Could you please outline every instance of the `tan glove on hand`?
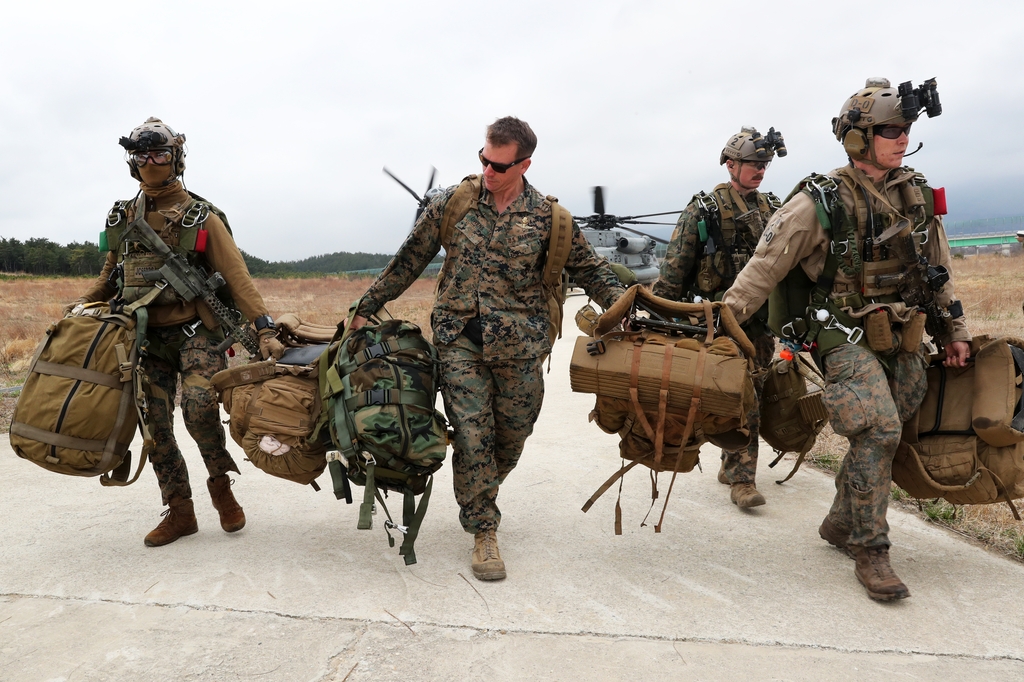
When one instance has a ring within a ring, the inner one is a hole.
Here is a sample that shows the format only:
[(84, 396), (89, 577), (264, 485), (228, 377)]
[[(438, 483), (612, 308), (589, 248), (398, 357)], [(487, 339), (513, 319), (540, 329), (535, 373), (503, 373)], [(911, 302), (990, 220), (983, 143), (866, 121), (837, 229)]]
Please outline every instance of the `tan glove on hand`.
[(67, 317), (72, 311), (76, 306), (83, 305), (88, 302), (83, 298), (79, 298), (73, 302), (66, 305), (62, 308), (62, 316)]
[(271, 358), (278, 359), (285, 353), (285, 347), (277, 338), (275, 329), (271, 328), (265, 328), (258, 333), (259, 337), (259, 344), (261, 356), (265, 360)]

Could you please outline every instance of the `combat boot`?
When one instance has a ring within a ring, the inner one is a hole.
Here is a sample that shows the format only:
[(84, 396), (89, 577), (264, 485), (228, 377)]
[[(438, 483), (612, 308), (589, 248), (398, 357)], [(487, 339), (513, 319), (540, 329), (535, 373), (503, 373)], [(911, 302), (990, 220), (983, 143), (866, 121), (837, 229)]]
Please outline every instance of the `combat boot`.
[(498, 549), (495, 530), (487, 530), (475, 534), (475, 545), (473, 550), (471, 567), (475, 577), (480, 580), (500, 580), (506, 578), (505, 566)]
[(232, 481), (226, 473), (219, 476), (208, 478), (207, 483), (213, 505), (219, 514), (222, 528), (227, 532), (236, 532), (244, 527), (246, 520), (242, 509), (235, 499), (230, 488)]
[(733, 483), (731, 486), (731, 493), (730, 495), (732, 502), (741, 508), (749, 508), (764, 505), (766, 502), (762, 494), (758, 491), (753, 483)]
[(190, 535), (198, 532), (197, 520), (194, 513), (194, 508), (192, 500), (173, 497), (168, 501), (168, 509), (161, 514), (164, 518), (144, 539), (145, 546), (155, 547), (168, 544), (183, 536)]
[(725, 461), (723, 456), (721, 462), (720, 469), (719, 469), (717, 477), (718, 482), (726, 485), (730, 485), (730, 482), (726, 474), (725, 467)]
[(865, 587), (870, 597), (879, 601), (887, 601), (905, 598), (910, 596), (909, 590), (894, 572), (890, 565), (889, 548), (884, 546), (878, 547), (859, 547), (854, 550), (854, 557), (856, 561), (855, 573), (858, 579)]
[(849, 550), (848, 545), (850, 534), (848, 531), (842, 531), (837, 527), (826, 517), (820, 525), (818, 530), (819, 536), (830, 544), (838, 548), (844, 550), (852, 559), (853, 555)]

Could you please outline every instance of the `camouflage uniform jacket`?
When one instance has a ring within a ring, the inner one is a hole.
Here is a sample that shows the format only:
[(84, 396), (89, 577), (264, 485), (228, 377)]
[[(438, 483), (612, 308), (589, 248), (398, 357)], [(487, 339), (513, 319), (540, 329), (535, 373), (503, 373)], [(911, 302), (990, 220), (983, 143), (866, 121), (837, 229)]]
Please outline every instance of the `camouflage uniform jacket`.
[[(231, 234), (218, 216), (211, 212), (203, 225), (208, 233), (205, 253), (195, 255), (198, 262), (211, 272), (219, 271), (225, 279), (227, 292), (239, 310), (250, 321), (268, 313), (264, 300), (255, 287), (243, 258)], [(178, 180), (166, 187), (154, 188), (142, 185), (142, 190), (146, 195), (146, 221), (167, 245), (178, 246), (182, 207), (193, 201)], [(165, 327), (181, 325), (201, 317), (209, 331), (220, 331), (214, 315), (203, 301), (196, 299), (190, 302), (179, 299), (172, 305), (149, 305), (149, 325), (153, 327)], [(118, 293), (108, 282), (109, 275), (118, 262), (118, 245), (111, 244), (102, 270), (92, 286), (80, 299), (88, 302), (108, 300)], [(130, 206), (128, 220), (135, 219)]]
[(731, 273), (727, 261), (727, 250), (718, 245), (718, 250), (714, 257), (705, 254), (706, 244), (701, 242), (699, 235), (700, 208), (696, 196), (679, 217), (660, 269), (660, 276), (652, 292), (661, 297), (677, 301), (696, 293), (706, 298), (717, 299), (733, 283), (735, 276), (752, 255), (765, 226), (780, 204), (774, 195), (753, 191), (743, 196), (729, 183), (722, 183), (714, 188), (712, 195), (719, 208), (722, 235), (733, 258), (732, 276), (726, 279), (720, 275)]
[[(766, 228), (751, 260), (738, 276), (723, 299), (742, 323), (762, 306), (775, 286), (793, 269), (800, 266), (812, 281), (816, 281), (823, 269), (826, 256), (831, 244), (817, 217), (814, 200), (802, 192), (792, 198), (774, 215)], [(899, 185), (921, 177), (913, 169), (902, 167), (888, 172), (874, 188), (888, 200), (888, 206), (868, 191), (869, 209), (877, 219), (889, 222), (900, 217), (905, 211)], [(935, 216), (927, 227), (928, 239), (921, 247), (921, 253), (931, 265), (941, 265), (951, 272), (951, 260), (949, 247), (940, 216)], [(858, 169), (848, 166), (831, 171), (828, 175), (838, 181), (840, 198), (850, 216), (856, 216), (854, 191), (862, 192), (859, 184), (872, 181)], [(860, 274), (850, 275), (840, 269), (836, 275), (830, 298), (835, 299), (860, 291)], [(945, 345), (952, 341), (969, 341), (971, 336), (963, 316), (954, 320), (952, 333), (938, 340)], [(952, 277), (936, 295), (939, 306), (946, 306), (956, 301)], [(862, 253), (866, 224), (858, 220), (855, 249)], [(855, 316), (872, 306), (860, 309), (845, 309)]]
[[(497, 213), (492, 195), (482, 186), (479, 201), (454, 228), (438, 282), (437, 295), (431, 317), (435, 344), (449, 344), (459, 337), (468, 319), (480, 316), (484, 361), (535, 358), (550, 352), (548, 301), (542, 285), (542, 267), (547, 251), (551, 225), (551, 211), (543, 196), (527, 182), (523, 191), (502, 214)], [(367, 291), (357, 312), (364, 317), (374, 313), (409, 287), (440, 249), (440, 223), (446, 204), (456, 189), (455, 185), (432, 199), (393, 259)], [(573, 280), (583, 286), (589, 295), (606, 308), (625, 291), (607, 261), (599, 257), (573, 222), (572, 245), (566, 267)]]

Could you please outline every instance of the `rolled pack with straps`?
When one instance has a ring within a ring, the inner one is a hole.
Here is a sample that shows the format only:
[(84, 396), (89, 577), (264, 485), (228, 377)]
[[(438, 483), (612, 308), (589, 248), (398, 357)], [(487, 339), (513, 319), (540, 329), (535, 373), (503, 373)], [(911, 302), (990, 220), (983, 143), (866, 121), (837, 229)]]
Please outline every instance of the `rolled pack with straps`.
[[(655, 474), (668, 471), (673, 474), (665, 500), (666, 506), (677, 473), (690, 471), (699, 463), (698, 450), (707, 439), (728, 448), (743, 447), (750, 440), (745, 418), (755, 399), (752, 379), (754, 348), (727, 307), (720, 302), (682, 303), (662, 299), (635, 284), (607, 311), (586, 326), (593, 336), (578, 337), (569, 370), (572, 391), (596, 394), (596, 405), (589, 418), (605, 432), (618, 434), (622, 468), (600, 487), (583, 508), (586, 512), (602, 494), (638, 463), (654, 471), (651, 506), (658, 497)], [(621, 533), (621, 508), (616, 504), (616, 534)], [(616, 329), (624, 318), (628, 320), (628, 330)], [(660, 532), (665, 508), (654, 530)]]

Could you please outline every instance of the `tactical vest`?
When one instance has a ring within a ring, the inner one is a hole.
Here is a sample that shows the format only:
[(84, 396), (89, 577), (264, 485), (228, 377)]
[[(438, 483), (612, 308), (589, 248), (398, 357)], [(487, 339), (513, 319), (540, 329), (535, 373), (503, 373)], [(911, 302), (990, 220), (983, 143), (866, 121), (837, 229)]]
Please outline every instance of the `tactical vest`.
[[(136, 301), (154, 288), (155, 284), (144, 279), (141, 272), (159, 269), (163, 264), (163, 258), (134, 242), (130, 243), (121, 238), (136, 215), (145, 213), (145, 195), (141, 193), (133, 200), (124, 200), (116, 202), (108, 214), (106, 227), (100, 235), (99, 250), (113, 252), (122, 268), (116, 285), (122, 299), (129, 303)], [(226, 215), (202, 197), (189, 191), (190, 200), (177, 207), (172, 216), (165, 215), (168, 225), (163, 231), (161, 238), (174, 252), (185, 257), (192, 267), (205, 266), (205, 259), (202, 255), (205, 251), (207, 238), (205, 223), (211, 212), (219, 217), (230, 234), (231, 230)], [(173, 305), (178, 302), (178, 297), (171, 287), (165, 287), (150, 306)], [(234, 307), (231, 301), (224, 301), (230, 307)]]
[[(814, 201), (819, 223), (829, 236), (830, 245), (823, 269), (816, 282), (812, 282), (800, 267), (794, 268), (769, 296), (769, 326), (778, 337), (803, 342), (805, 347), (816, 347), (820, 356), (845, 343), (855, 343), (869, 348), (862, 321), (845, 313), (842, 308), (862, 309), (872, 304), (894, 303), (902, 300), (896, 286), (878, 286), (878, 277), (903, 272), (906, 268), (887, 245), (872, 242), (904, 218), (912, 222), (916, 245), (928, 238), (927, 229), (935, 215), (935, 191), (927, 185), (923, 175), (914, 172), (900, 187), (904, 212), (874, 213), (870, 211), (870, 193), (878, 193), (856, 182), (848, 168), (838, 170), (839, 180), (852, 190), (854, 207), (850, 208), (840, 199), (836, 179), (826, 175), (815, 174), (803, 179), (786, 198), (787, 202), (798, 193), (804, 192)], [(839, 270), (856, 281), (857, 291), (833, 293), (835, 277)], [(816, 319), (819, 311), (826, 319)]]
[(757, 193), (756, 207), (750, 208), (744, 198), (727, 182), (716, 186), (710, 195), (702, 192), (694, 196), (691, 203), (696, 203), (699, 213), (698, 234), (702, 247), (702, 255), (697, 265), (697, 273), (689, 294), (712, 300), (720, 300), (726, 289), (731, 286), (736, 276), (751, 258), (762, 233), (771, 215), (781, 207), (779, 199), (772, 193)]
[[(556, 197), (547, 194), (544, 204), (551, 208), (551, 225), (544, 263), (542, 286), (545, 293), (549, 318), (549, 341), (552, 346), (562, 334), (563, 307), (567, 281), (562, 277), (572, 246), (572, 214), (558, 203)], [(477, 207), (482, 189), (482, 176), (470, 175), (463, 179), (445, 206), (439, 228), (440, 244), (448, 251), (456, 224), (462, 220), (470, 210)], [(438, 291), (448, 268), (447, 258), (438, 278)]]

